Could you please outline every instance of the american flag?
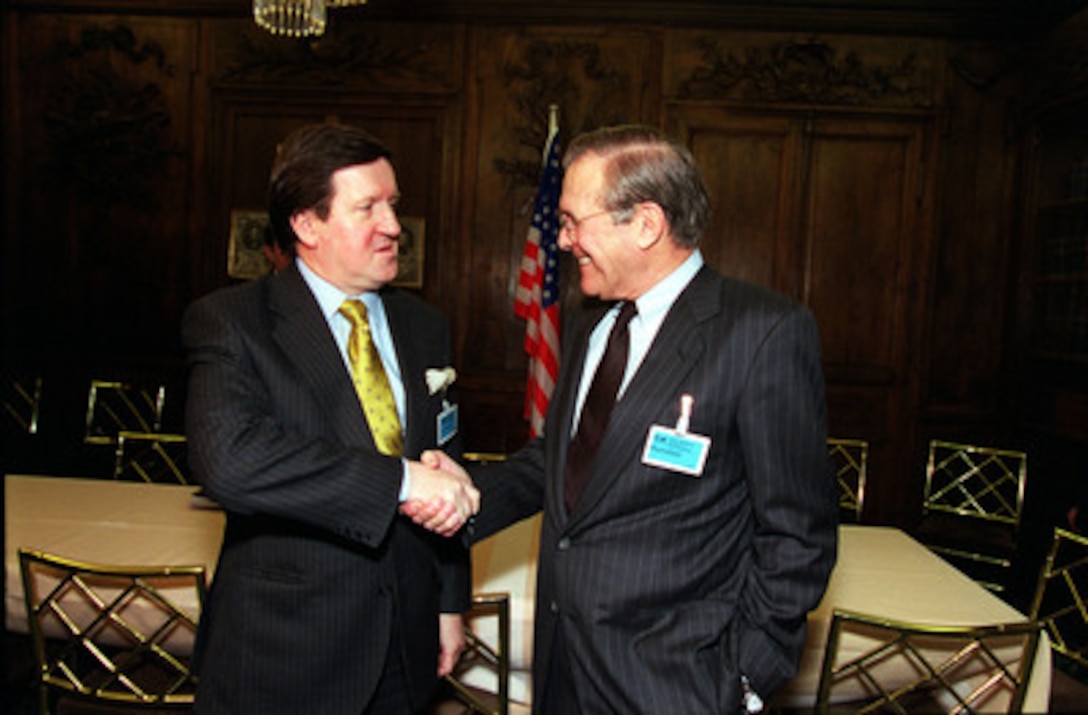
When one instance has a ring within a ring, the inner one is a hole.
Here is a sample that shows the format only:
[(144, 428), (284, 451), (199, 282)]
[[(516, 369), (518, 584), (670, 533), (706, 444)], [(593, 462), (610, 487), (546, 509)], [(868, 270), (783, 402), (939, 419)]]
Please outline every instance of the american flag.
[(557, 206), (562, 182), (558, 142), (558, 127), (553, 110), (532, 221), (525, 244), (514, 309), (517, 316), (527, 321), (524, 348), (529, 357), (529, 363), (524, 416), (530, 423), (530, 437), (539, 436), (543, 431), (544, 418), (554, 387), (558, 370), (559, 345), (558, 267), (557, 244), (559, 225)]

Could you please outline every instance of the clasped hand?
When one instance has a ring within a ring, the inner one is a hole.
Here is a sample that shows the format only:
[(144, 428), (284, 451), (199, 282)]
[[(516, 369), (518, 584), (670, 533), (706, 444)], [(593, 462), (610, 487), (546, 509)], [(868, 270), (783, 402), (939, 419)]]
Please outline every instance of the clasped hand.
[(400, 505), (400, 511), (419, 525), (442, 536), (452, 536), (480, 509), (480, 495), (467, 473), (459, 464), (442, 451), (428, 450), (421, 455), (419, 462), (409, 462), (410, 484), (408, 499)]

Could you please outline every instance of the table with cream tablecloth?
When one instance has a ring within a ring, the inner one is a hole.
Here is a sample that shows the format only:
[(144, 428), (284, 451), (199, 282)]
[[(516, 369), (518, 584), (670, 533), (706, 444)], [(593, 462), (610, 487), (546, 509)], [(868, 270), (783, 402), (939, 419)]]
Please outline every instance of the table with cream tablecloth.
[[(142, 484), (99, 480), (9, 475), (6, 479), (6, 620), (9, 630), (27, 630), (17, 557), (18, 547), (29, 547), (80, 560), (121, 565), (205, 565), (211, 577), (220, 547), (224, 515), (194, 499), (195, 487)], [(911, 622), (945, 625), (972, 625), (1023, 620), (1025, 616), (958, 571), (901, 530), (888, 527), (845, 525), (840, 527), (839, 556), (824, 599), (809, 617), (809, 634), (798, 674), (780, 696), (790, 704), (813, 702), (832, 611), (836, 607)], [(531, 702), (532, 623), (540, 520), (538, 515), (473, 546), (474, 592), (509, 592), (511, 599), (510, 657), (513, 670), (510, 691), (515, 711)], [(1044, 632), (1025, 705), (1025, 712), (1046, 712), (1052, 675), (1049, 641)], [(495, 619), (484, 617), (473, 625), (485, 640), (494, 640)], [(493, 687), (494, 678), (481, 667), (465, 677), (485, 688)]]
[[(110, 565), (133, 566), (205, 566), (210, 578), (215, 566), (222, 538), (224, 519), (222, 511), (194, 498), (197, 487), (60, 477), (8, 475), (5, 479), (5, 553), (6, 575), (5, 605), (6, 625), (9, 631), (26, 632), (28, 628), (18, 560), (18, 548), (25, 547), (76, 560)], [(178, 604), (198, 616), (196, 600)]]

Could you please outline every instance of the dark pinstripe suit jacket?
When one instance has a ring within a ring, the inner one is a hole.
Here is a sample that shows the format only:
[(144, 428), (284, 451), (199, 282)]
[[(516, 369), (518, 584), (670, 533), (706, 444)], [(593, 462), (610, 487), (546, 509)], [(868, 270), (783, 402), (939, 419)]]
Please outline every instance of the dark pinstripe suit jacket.
[[(196, 660), (201, 679), (197, 705), (198, 712), (239, 714), (360, 713), (379, 679), (396, 618), (412, 693), (418, 704), (428, 696), (436, 680), (439, 611), (458, 612), (468, 607), (470, 588), (465, 551), (457, 542), (428, 534), (396, 514), (402, 467), (399, 460), (378, 454), (346, 367), (317, 304), (295, 266), (279, 275), (213, 293), (190, 306), (182, 329), (191, 364), (187, 417), (191, 467), (200, 483), (228, 512), (224, 543), (198, 634)], [(439, 312), (407, 294), (386, 290), (383, 298), (403, 377), (407, 403), (406, 455), (413, 457), (434, 445), (442, 394), (428, 395), (424, 370), (451, 365), (448, 325)]]
[[(538, 705), (550, 700), (549, 679), (558, 658), (569, 662), (581, 713), (738, 713), (741, 706), (739, 674), (744, 672), (765, 699), (792, 677), (804, 643), (806, 614), (821, 598), (836, 554), (836, 491), (826, 452), (826, 417), (817, 328), (809, 311), (769, 291), (721, 277), (705, 266), (676, 301), (633, 380), (615, 407), (585, 492), (572, 515), (562, 504), (562, 475), (588, 336), (601, 311), (578, 317), (565, 326), (562, 369), (547, 417), (545, 434), (505, 463), (473, 473), (483, 495), (474, 538), (482, 538), (544, 506), (536, 606), (533, 701)], [(675, 426), (683, 392), (695, 397), (690, 431), (713, 439), (703, 476), (693, 477), (643, 464), (640, 456), (651, 425)], [(565, 652), (551, 648), (560, 630)]]

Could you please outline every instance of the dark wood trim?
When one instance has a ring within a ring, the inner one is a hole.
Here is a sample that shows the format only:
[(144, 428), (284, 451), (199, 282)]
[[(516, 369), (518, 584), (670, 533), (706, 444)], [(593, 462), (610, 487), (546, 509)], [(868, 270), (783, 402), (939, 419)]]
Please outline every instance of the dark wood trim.
[[(821, 32), (871, 32), (927, 36), (962, 37), (1027, 36), (1050, 28), (1087, 4), (1082, 0), (885, 0), (877, 6), (862, 0), (795, 0), (791, 2), (769, 2), (765, 0), (691, 0), (665, 3), (655, 0), (551, 0), (542, 3), (513, 0), (370, 0), (366, 5), (335, 10), (337, 17), (381, 20), (538, 23), (559, 25), (594, 23), (711, 27), (759, 30)], [(9, 0), (8, 7), (14, 11), (194, 15), (224, 17), (249, 15), (250, 0), (34, 0)]]

